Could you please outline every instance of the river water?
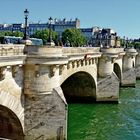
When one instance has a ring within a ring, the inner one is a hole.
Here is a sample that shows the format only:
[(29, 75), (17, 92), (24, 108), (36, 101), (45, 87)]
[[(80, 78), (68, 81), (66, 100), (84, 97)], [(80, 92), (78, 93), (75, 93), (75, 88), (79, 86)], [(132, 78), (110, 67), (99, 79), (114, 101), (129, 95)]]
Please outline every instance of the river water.
[(120, 91), (120, 95), (119, 104), (111, 103), (91, 103), (87, 104), (73, 103), (68, 105), (69, 110), (68, 121), (68, 140), (140, 140), (140, 81), (137, 81), (136, 88), (121, 88)]

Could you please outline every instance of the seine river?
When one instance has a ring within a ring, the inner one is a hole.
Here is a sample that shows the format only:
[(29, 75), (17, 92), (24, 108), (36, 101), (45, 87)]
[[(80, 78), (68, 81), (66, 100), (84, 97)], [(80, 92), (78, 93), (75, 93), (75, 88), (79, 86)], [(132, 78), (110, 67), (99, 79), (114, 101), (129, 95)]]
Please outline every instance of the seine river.
[(106, 104), (100, 103), (86, 104), (75, 103), (69, 104), (68, 129), (68, 140), (140, 140), (140, 81), (137, 81), (136, 88), (121, 88), (120, 91), (120, 95), (119, 104), (111, 103)]

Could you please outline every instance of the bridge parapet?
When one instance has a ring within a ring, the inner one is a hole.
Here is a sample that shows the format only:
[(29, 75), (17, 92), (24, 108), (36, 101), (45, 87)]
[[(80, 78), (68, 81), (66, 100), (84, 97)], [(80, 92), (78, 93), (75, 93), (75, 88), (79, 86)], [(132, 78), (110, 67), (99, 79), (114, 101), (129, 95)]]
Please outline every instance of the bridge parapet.
[(64, 47), (63, 48), (62, 47), (63, 53), (68, 54), (82, 54), (85, 53), (83, 54), (88, 53), (96, 53), (100, 52), (100, 47)]
[(31, 47), (29, 44), (27, 47), (26, 45), (25, 52), (29, 55), (33, 55), (46, 56), (50, 56), (55, 57), (56, 56), (57, 57), (62, 56), (62, 47), (58, 46), (56, 49), (56, 47), (42, 46), (35, 46), (31, 45)]
[(26, 45), (20, 45), (22, 44), (18, 45), (13, 44), (15, 45), (11, 44), (0, 44), (0, 56), (8, 56), (19, 55), (23, 55), (24, 51), (24, 46)]
[[(36, 63), (40, 64), (42, 63), (50, 65), (59, 64), (65, 64), (69, 62), (67, 61), (70, 61), (84, 59), (88, 60), (86, 59), (96, 58), (101, 56), (100, 49), (101, 48), (94, 48), (76, 47), (75, 48), (69, 47), (57, 47), (57, 48), (45, 46), (40, 47), (38, 46), (28, 46), (26, 49), (26, 50), (28, 57), (28, 63), (30, 60), (30, 58), (35, 58), (36, 62), (34, 61), (32, 61), (32, 63)], [(42, 62), (41, 60), (42, 57)], [(39, 61), (36, 60), (38, 59)]]
[(24, 64), (24, 61), (26, 57), (26, 55), (24, 55), (24, 49), (25, 45), (21, 45), (20, 43), (20, 45), (10, 44), (0, 44), (0, 67), (7, 66), (17, 65), (21, 65)]
[(55, 56), (70, 55), (84, 54), (93, 53), (98, 53), (100, 52), (100, 48), (98, 47), (63, 47), (59, 46), (57, 47), (41, 46), (27, 46), (26, 49), (27, 54), (32, 55), (30, 54), (39, 55), (48, 55)]
[(121, 54), (125, 54), (124, 49), (125, 48), (102, 48), (101, 51), (102, 53), (111, 54), (109, 55), (114, 54), (119, 54), (117, 55)]

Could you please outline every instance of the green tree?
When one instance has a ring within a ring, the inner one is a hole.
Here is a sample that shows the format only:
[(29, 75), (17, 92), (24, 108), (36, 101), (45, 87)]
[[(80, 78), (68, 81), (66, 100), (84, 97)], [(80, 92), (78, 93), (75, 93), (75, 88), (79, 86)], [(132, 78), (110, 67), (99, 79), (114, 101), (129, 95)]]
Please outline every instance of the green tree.
[(12, 36), (19, 37), (23, 37), (24, 35), (24, 33), (19, 31), (14, 31), (13, 33), (12, 31)]
[(10, 31), (0, 31), (0, 37), (7, 36), (12, 36), (19, 37), (23, 37), (24, 35), (22, 32), (18, 31), (12, 31), (14, 32)]
[(133, 45), (134, 47), (140, 49), (140, 42), (136, 41), (138, 42), (134, 42)]
[[(46, 29), (41, 31), (39, 30), (38, 29), (35, 33), (35, 35), (34, 33), (32, 37), (38, 38), (43, 40), (43, 44), (46, 44), (48, 42), (49, 36), (49, 31), (50, 30)], [(57, 43), (58, 38), (58, 34), (56, 32), (52, 31), (51, 32), (53, 41), (56, 43)]]
[(62, 34), (62, 40), (63, 44), (67, 44), (65, 43), (69, 42), (71, 47), (76, 47), (84, 45), (87, 43), (87, 39), (84, 37), (79, 29), (72, 28), (70, 29), (66, 29)]
[(121, 47), (125, 47), (125, 40), (121, 38), (120, 41), (120, 43)]

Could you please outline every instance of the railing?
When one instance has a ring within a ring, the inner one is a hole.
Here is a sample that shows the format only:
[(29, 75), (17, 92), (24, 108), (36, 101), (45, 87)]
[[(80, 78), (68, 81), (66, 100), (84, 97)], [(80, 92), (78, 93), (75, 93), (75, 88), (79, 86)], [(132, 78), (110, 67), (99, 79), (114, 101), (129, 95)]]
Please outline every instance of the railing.
[(75, 54), (88, 53), (96, 53), (100, 52), (100, 47), (63, 47), (62, 50), (63, 53), (70, 54)]
[(8, 56), (19, 55), (23, 55), (24, 53), (24, 49), (25, 45), (21, 45), (20, 43), (20, 45), (10, 44), (0, 44), (0, 56)]
[(43, 47), (37, 46), (27, 46), (26, 50), (27, 54), (33, 55), (37, 55), (56, 56), (69, 55), (84, 54), (96, 53), (100, 53), (100, 48), (98, 47), (62, 47), (58, 46), (54, 47), (42, 46)]
[(124, 48), (103, 48), (102, 47), (101, 52), (110, 53), (119, 53), (124, 52)]

